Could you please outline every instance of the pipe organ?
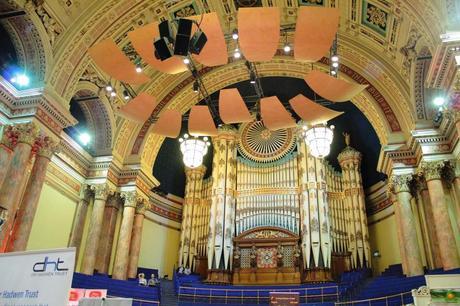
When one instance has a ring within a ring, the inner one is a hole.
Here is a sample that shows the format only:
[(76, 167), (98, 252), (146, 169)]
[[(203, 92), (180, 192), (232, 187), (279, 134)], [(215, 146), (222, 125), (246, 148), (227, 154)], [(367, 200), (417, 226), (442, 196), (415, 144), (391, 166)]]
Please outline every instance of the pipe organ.
[(191, 267), (194, 271), (207, 275), (208, 282), (248, 284), (291, 283), (327, 280), (346, 269), (370, 266), (370, 252), (364, 198), (360, 168), (361, 154), (348, 145), (338, 157), (343, 172), (337, 171), (325, 161), (312, 156), (302, 137), (297, 137), (297, 129), (269, 131), (259, 121), (240, 125), (239, 130), (224, 124), (213, 139), (214, 152), (211, 177), (203, 178), (205, 168), (186, 169), (186, 186), (180, 247), (179, 265)]

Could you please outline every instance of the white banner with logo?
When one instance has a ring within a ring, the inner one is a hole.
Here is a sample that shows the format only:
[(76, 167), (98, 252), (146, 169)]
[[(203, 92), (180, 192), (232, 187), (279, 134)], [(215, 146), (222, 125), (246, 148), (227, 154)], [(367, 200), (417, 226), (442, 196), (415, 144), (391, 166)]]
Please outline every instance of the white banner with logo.
[(75, 259), (75, 248), (66, 248), (68, 249), (47, 250), (23, 252), (9, 253), (0, 254), (0, 306), (60, 306), (67, 305), (69, 292), (71, 285), (73, 275)]

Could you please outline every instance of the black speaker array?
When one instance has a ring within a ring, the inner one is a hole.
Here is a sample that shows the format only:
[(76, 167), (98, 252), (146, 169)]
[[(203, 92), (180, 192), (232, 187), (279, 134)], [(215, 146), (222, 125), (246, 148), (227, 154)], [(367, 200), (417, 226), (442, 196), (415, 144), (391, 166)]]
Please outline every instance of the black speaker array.
[[(188, 19), (180, 18), (178, 25), (178, 29), (174, 42), (172, 35), (172, 30), (170, 24), (167, 20), (160, 23), (159, 26), (160, 37), (154, 41), (155, 53), (155, 57), (163, 61), (175, 55), (183, 56), (187, 56), (189, 52), (194, 54), (198, 54), (201, 52), (207, 41), (206, 35), (199, 28), (194, 34), (192, 38), (191, 35), (193, 21)], [(174, 44), (174, 49), (171, 48)]]

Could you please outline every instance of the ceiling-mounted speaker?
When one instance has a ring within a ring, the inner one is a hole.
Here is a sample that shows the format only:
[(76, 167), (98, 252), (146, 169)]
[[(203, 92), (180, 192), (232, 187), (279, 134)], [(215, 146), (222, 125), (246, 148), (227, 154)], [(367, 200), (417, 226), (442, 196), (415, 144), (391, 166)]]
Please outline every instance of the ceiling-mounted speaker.
[(166, 38), (170, 41), (172, 41), (173, 35), (171, 26), (168, 20), (164, 20), (166, 21), (161, 22), (158, 27), (159, 27), (159, 31), (161, 39), (162, 38)]
[(197, 55), (201, 52), (207, 41), (207, 37), (204, 32), (200, 31), (202, 30), (197, 30), (194, 34), (190, 41), (190, 44), (189, 48), (190, 52)]
[(173, 53), (168, 40), (167, 38), (163, 37), (156, 40), (155, 40), (154, 44), (155, 50), (155, 57), (160, 60), (163, 61), (171, 57), (172, 57)]
[(184, 19), (183, 18), (179, 19), (178, 29), (175, 41), (174, 55), (178, 55), (185, 56), (188, 54), (189, 48), (190, 39), (192, 27), (192, 21), (188, 19)]

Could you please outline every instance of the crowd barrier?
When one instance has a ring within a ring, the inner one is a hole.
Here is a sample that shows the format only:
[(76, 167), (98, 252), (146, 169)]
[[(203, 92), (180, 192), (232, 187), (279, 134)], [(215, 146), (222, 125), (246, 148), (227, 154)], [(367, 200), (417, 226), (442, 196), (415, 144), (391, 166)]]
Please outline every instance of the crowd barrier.
[(412, 293), (410, 292), (406, 292), (387, 296), (376, 298), (366, 299), (360, 300), (356, 300), (340, 302), (335, 302), (334, 305), (337, 306), (342, 305), (349, 306), (347, 305), (358, 306), (391, 306), (411, 304), (413, 302)]
[(215, 288), (192, 287), (188, 286), (180, 286), (178, 289), (178, 298), (179, 302), (217, 304), (241, 304), (245, 305), (250, 304), (268, 304), (270, 292), (298, 292), (300, 296), (300, 303), (314, 303), (337, 302), (341, 294), (339, 286), (314, 287), (310, 288), (272, 289), (263, 288), (239, 289)]

